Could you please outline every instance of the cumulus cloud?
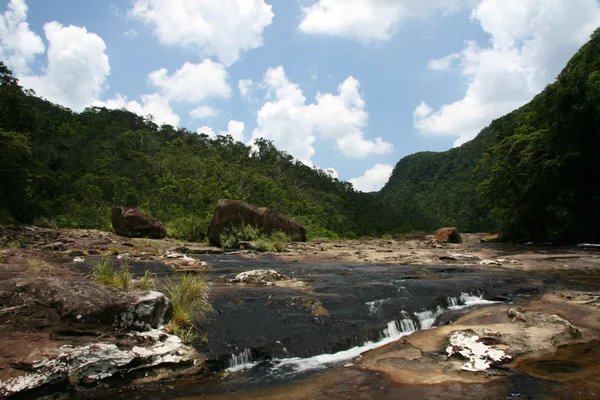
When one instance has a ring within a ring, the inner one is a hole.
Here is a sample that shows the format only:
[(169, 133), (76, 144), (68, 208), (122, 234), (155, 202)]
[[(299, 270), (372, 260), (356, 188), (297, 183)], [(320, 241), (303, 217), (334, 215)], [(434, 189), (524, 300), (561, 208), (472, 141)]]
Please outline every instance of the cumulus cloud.
[(4, 13), (0, 15), (0, 59), (4, 61), (16, 74), (26, 74), (31, 72), (28, 64), (35, 60), (36, 55), (44, 53), (45, 47), (41, 39), (37, 34), (30, 30), (27, 21), (26, 23), (28, 8), (24, 0), (11, 0), (8, 4), (7, 9)]
[(93, 106), (104, 107), (111, 109), (125, 109), (138, 115), (146, 117), (151, 116), (154, 122), (159, 125), (166, 124), (174, 126), (178, 126), (181, 118), (174, 112), (169, 103), (168, 99), (158, 93), (144, 94), (140, 96), (140, 101), (128, 101), (127, 97), (116, 93), (114, 98), (104, 101), (95, 100), (92, 104)]
[(335, 179), (339, 179), (339, 175), (336, 169), (330, 167), (325, 169), (324, 168), (324, 173), (325, 172), (331, 177)]
[(212, 117), (216, 117), (218, 114), (218, 110), (212, 107), (206, 106), (199, 106), (190, 112), (189, 114), (192, 118), (196, 119), (200, 119)]
[(262, 34), (264, 29), (271, 24), (274, 15), (271, 6), (260, 0), (134, 0), (133, 7), (129, 12), (131, 16), (151, 25), (155, 35), (162, 44), (180, 46), (198, 51), (201, 56), (215, 56), (228, 67), (238, 60), (242, 52), (259, 47), (263, 44)]
[(432, 14), (442, 12), (446, 13), (457, 9), (463, 5), (471, 3), (475, 0), (332, 0), (319, 0), (308, 6), (302, 7), (302, 20), (297, 28), (303, 33), (315, 35), (325, 35), (342, 37), (357, 40), (363, 43), (388, 40), (398, 29), (402, 22), (410, 18), (422, 18)]
[(225, 136), (230, 135), (235, 141), (244, 142), (244, 134), (245, 126), (244, 122), (232, 120), (228, 124), (228, 129), (225, 131), (220, 131), (218, 135)]
[[(110, 108), (124, 108), (130, 111), (143, 116), (152, 115), (157, 124), (166, 124), (178, 126), (181, 118), (173, 111), (171, 103), (176, 102), (197, 103), (206, 99), (217, 97), (221, 98), (230, 96), (231, 90), (227, 82), (228, 75), (223, 65), (214, 62), (210, 60), (205, 60), (198, 64), (186, 63), (179, 69), (170, 75), (165, 68), (151, 72), (148, 76), (148, 83), (154, 87), (158, 92), (141, 95), (139, 101), (127, 101), (126, 97), (118, 94), (112, 99), (105, 101), (94, 101), (92, 105)], [(190, 116), (195, 119), (199, 119), (217, 115), (217, 110), (207, 106), (199, 106), (190, 112)]]
[(444, 67), (457, 58), (460, 64), (460, 74), (468, 83), (464, 97), (456, 102), (442, 105), (438, 110), (434, 110), (423, 101), (414, 111), (414, 127), (423, 134), (456, 136), (455, 145), (459, 145), (475, 137), (477, 133), (494, 119), (525, 104), (555, 78), (575, 51), (589, 39), (589, 35), (600, 25), (600, 6), (596, 0), (557, 0), (542, 2), (535, 0), (480, 0), (472, 11), (471, 19), (490, 35), (489, 45), (483, 48), (469, 40), (461, 53), (430, 61), (429, 67)]
[(368, 120), (367, 106), (359, 91), (359, 81), (351, 76), (338, 86), (338, 95), (318, 93), (313, 104), (306, 104), (306, 99), (299, 85), (290, 81), (282, 67), (268, 69), (261, 85), (266, 89), (266, 95), (269, 100), (258, 112), (257, 127), (253, 132), (253, 139), (262, 137), (273, 141), (278, 147), (283, 149), (307, 165), (312, 165), (312, 158), (315, 152), (313, 145), (318, 134), (321, 139), (335, 140), (337, 149), (348, 157), (358, 158), (373, 154), (379, 154), (391, 151), (392, 145), (377, 137), (374, 141), (365, 139), (363, 130)]
[(386, 164), (376, 164), (373, 168), (367, 170), (363, 176), (357, 178), (353, 178), (348, 181), (353, 184), (353, 185), (356, 190), (364, 192), (370, 192), (379, 191), (388, 181), (393, 171), (394, 166)]
[(224, 66), (207, 59), (198, 64), (194, 64), (187, 62), (170, 76), (168, 70), (164, 68), (151, 72), (147, 78), (150, 84), (160, 89), (163, 95), (170, 100), (174, 101), (189, 102), (199, 102), (211, 97), (229, 97), (231, 93), (231, 89), (227, 82), (228, 74)]
[(37, 94), (50, 100), (79, 111), (87, 106), (103, 92), (106, 79), (110, 72), (109, 59), (106, 53), (106, 46), (101, 37), (94, 33), (89, 33), (85, 27), (64, 26), (57, 22), (51, 22), (44, 25), (44, 33), (50, 45), (47, 52), (48, 64), (44, 73), (40, 75), (25, 75), (19, 77), (22, 85), (35, 90)]
[(216, 134), (215, 134), (213, 129), (207, 126), (204, 126), (197, 129), (197, 131), (198, 134), (205, 134), (209, 136), (209, 137), (213, 139), (216, 138)]

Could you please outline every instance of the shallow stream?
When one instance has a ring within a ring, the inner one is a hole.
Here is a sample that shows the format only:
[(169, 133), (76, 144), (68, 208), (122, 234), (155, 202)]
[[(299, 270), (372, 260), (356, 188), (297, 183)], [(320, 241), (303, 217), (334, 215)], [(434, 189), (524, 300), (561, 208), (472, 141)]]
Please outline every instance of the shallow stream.
[[(194, 398), (204, 396), (218, 398), (243, 397), (247, 391), (270, 390), (308, 379), (317, 379), (352, 363), (362, 352), (384, 345), (416, 330), (447, 324), (473, 307), (511, 301), (519, 297), (538, 293), (547, 284), (554, 284), (556, 280), (530, 273), (493, 271), (451, 266), (432, 267), (364, 264), (314, 264), (284, 263), (274, 258), (245, 259), (232, 255), (202, 256), (212, 268), (209, 279), (212, 283), (211, 302), (217, 312), (203, 325), (209, 341), (199, 349), (207, 355), (209, 366), (216, 372), (213, 377), (176, 386), (155, 386), (126, 393), (126, 398), (141, 399)], [(307, 283), (305, 288), (251, 287), (226, 283), (237, 274), (254, 269), (272, 269)], [(365, 381), (366, 399), (380, 378), (360, 375), (355, 382)], [(123, 398), (124, 392), (103, 398)], [(339, 374), (354, 374), (347, 371)], [(323, 398), (338, 398), (334, 395)]]

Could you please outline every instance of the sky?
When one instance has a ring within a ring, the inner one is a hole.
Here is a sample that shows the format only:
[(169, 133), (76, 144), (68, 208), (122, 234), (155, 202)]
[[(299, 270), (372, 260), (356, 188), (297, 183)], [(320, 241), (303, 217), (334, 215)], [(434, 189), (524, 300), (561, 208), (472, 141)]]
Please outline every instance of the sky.
[(352, 182), (357, 190), (370, 192), (382, 188), (400, 158), (421, 151), (444, 151), (473, 139), (491, 121), (527, 103), (550, 83), (600, 24), (600, 0), (107, 0), (0, 0), (0, 57), (25, 87), (34, 89), (38, 95), (79, 112), (90, 106), (125, 108), (143, 116), (151, 115), (156, 123), (184, 127), (197, 134), (228, 135), (247, 144), (262, 136), (307, 165), (328, 171), (334, 177)]

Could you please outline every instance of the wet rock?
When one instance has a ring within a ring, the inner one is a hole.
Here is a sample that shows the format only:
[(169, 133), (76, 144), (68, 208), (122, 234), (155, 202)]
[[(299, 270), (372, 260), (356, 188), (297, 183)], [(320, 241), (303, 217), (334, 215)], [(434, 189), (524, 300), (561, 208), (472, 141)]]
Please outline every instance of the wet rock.
[(159, 220), (150, 217), (138, 209), (132, 208), (115, 207), (112, 211), (111, 216), (112, 225), (115, 232), (121, 236), (134, 237), (165, 238), (167, 233), (166, 229)]
[(208, 230), (208, 236), (210, 244), (214, 246), (221, 246), (220, 235), (227, 227), (245, 224), (260, 228), (265, 234), (269, 235), (274, 232), (281, 231), (289, 235), (293, 241), (306, 242), (306, 231), (302, 226), (294, 222), (280, 212), (267, 208), (254, 206), (241, 201), (229, 200), (220, 200), (217, 205), (214, 215)]
[(447, 228), (442, 228), (437, 231), (434, 239), (440, 242), (447, 243), (462, 243), (462, 238), (460, 234), (457, 229), (458, 228), (452, 227)]
[[(160, 327), (170, 318), (172, 307), (169, 299), (159, 292), (127, 292), (120, 289), (99, 285), (82, 279), (78, 280), (73, 279), (69, 280), (58, 278), (41, 278), (14, 279), (5, 281), (0, 284), (0, 289), (10, 293), (10, 306), (19, 306), (23, 305), (32, 310), (37, 307), (42, 309), (46, 318), (50, 320), (56, 318), (65, 326), (81, 324), (94, 324), (115, 327), (128, 330), (145, 330)], [(27, 320), (21, 323), (28, 324)]]
[(76, 385), (81, 383), (90, 384), (110, 377), (116, 374), (123, 374), (143, 368), (154, 367), (163, 364), (170, 364), (193, 363), (199, 356), (194, 350), (184, 345), (178, 337), (169, 334), (163, 329), (134, 334), (134, 338), (144, 342), (145, 346), (135, 346), (129, 350), (120, 348), (116, 345), (111, 343), (96, 343), (84, 346), (61, 346), (56, 353), (30, 362), (21, 363), (18, 368), (25, 373), (0, 382), (0, 396), (7, 396), (37, 388), (47, 384), (66, 382)]
[(262, 286), (270, 286), (275, 285), (275, 282), (282, 281), (288, 281), (292, 279), (273, 270), (253, 270), (251, 271), (247, 271), (239, 274), (234, 278), (229, 281), (230, 283), (245, 284), (257, 285)]

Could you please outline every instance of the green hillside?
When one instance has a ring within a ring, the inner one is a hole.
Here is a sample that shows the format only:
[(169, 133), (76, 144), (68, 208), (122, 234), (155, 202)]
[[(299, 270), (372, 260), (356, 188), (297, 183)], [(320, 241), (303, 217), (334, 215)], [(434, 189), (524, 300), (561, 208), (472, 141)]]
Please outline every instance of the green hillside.
[(453, 225), (464, 231), (485, 231), (500, 229), (506, 237), (515, 240), (555, 241), (559, 242), (600, 241), (600, 158), (597, 154), (600, 150), (600, 29), (592, 38), (572, 59), (553, 84), (522, 108), (496, 120), (469, 143), (442, 153), (418, 153), (402, 159), (396, 166), (388, 183), (378, 195), (391, 216), (385, 231), (432, 230), (444, 225)]
[(275, 208), (306, 226), (309, 236), (352, 237), (374, 233), (363, 220), (361, 209), (372, 201), (372, 196), (355, 192), (350, 184), (333, 179), (322, 171), (305, 166), (267, 141), (258, 141), (256, 151), (228, 137), (211, 138), (167, 125), (158, 126), (150, 120), (126, 111), (89, 108), (79, 114), (41, 99), (21, 87), (2, 63), (0, 74), (0, 223), (21, 222), (40, 222), (61, 227), (87, 227), (110, 229), (109, 209), (116, 204), (140, 207), (165, 222), (171, 233), (186, 240), (201, 239), (219, 199), (240, 199), (252, 204)]
[(39, 98), (32, 92), (21, 87), (8, 69), (0, 62), (0, 223), (33, 222), (60, 226), (110, 229), (109, 212), (113, 205), (138, 206), (164, 221), (172, 235), (187, 240), (201, 240), (218, 199), (240, 199), (252, 204), (274, 208), (288, 215), (305, 226), (310, 237), (351, 237), (435, 230), (442, 226), (456, 226), (462, 231), (487, 231), (500, 229), (509, 239), (563, 242), (600, 241), (600, 35), (599, 31), (573, 58), (556, 80), (526, 106), (494, 121), (471, 142), (442, 153), (424, 152), (405, 157), (397, 164), (389, 181), (379, 194), (357, 193), (349, 183), (333, 179), (323, 172), (306, 166), (264, 140), (257, 142), (255, 149), (226, 137), (211, 138), (167, 125), (158, 126), (149, 118), (143, 118), (127, 111), (91, 108), (79, 114)]

